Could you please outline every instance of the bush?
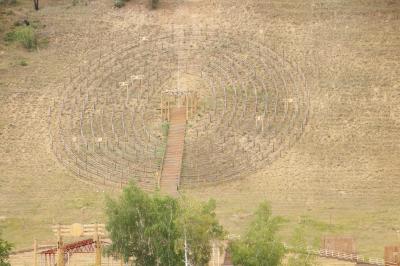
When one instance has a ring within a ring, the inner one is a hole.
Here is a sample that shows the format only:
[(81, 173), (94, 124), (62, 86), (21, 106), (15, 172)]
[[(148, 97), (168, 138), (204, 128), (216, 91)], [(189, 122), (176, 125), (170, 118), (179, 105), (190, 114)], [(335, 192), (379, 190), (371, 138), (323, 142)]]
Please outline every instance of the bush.
[(216, 217), (215, 210), (215, 202), (211, 200), (206, 203), (194, 202), (183, 198), (181, 202), (174, 198), (157, 194), (150, 195), (141, 190), (133, 184), (125, 188), (119, 199), (107, 199), (107, 208), (106, 212), (108, 216), (107, 230), (109, 231), (112, 244), (107, 248), (106, 253), (115, 255), (119, 254), (127, 262), (129, 258), (135, 258), (135, 265), (165, 265), (184, 266), (183, 260), (185, 252), (191, 265), (207, 265), (211, 254), (211, 240), (217, 240), (223, 237), (224, 232)]
[(157, 7), (157, 3), (158, 5), (159, 0), (150, 0), (150, 4), (152, 9), (156, 9)]
[(4, 240), (0, 238), (0, 265), (3, 266), (10, 266), (10, 264), (8, 261), (9, 256), (12, 246), (11, 244)]
[(17, 0), (0, 0), (0, 5), (15, 5), (17, 4)]
[(120, 8), (124, 6), (125, 5), (125, 1), (123, 0), (114, 0), (114, 6)]
[(270, 206), (266, 203), (262, 203), (258, 208), (255, 214), (255, 216), (244, 238), (231, 242), (229, 248), (232, 255), (232, 261), (234, 265), (256, 266), (261, 265), (277, 266), (281, 263), (286, 251), (282, 242), (277, 238), (277, 233), (284, 220), (280, 217), (273, 217)]
[(33, 27), (29, 26), (18, 26), (12, 31), (6, 34), (5, 39), (6, 41), (11, 42), (17, 42), (21, 44), (27, 49), (31, 50), (36, 48), (37, 46), (37, 36), (35, 31)]
[(163, 137), (166, 137), (164, 138), (168, 137), (169, 129), (169, 122), (163, 122), (162, 125), (162, 133)]
[(27, 66), (28, 64), (25, 59), (21, 59), (19, 62), (19, 65), (22, 66)]
[(304, 266), (313, 266), (318, 265), (317, 260), (316, 262), (316, 257), (311, 255), (307, 252), (307, 242), (304, 236), (305, 234), (304, 226), (300, 226), (302, 227), (295, 228), (294, 232), (291, 238), (289, 243), (292, 247), (288, 252), (292, 253), (290, 257), (289, 255), (287, 261), (287, 266), (295, 266), (299, 265)]

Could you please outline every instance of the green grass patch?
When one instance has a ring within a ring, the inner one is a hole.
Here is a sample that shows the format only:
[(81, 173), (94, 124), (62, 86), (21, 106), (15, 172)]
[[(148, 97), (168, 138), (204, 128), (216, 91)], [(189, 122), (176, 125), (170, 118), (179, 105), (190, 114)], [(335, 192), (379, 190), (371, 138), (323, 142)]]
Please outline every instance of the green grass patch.
[(5, 37), (5, 41), (11, 43), (15, 42), (19, 43), (24, 47), (29, 50), (32, 50), (37, 48), (38, 44), (38, 40), (37, 35), (35, 29), (31, 26), (17, 26), (11, 31), (7, 33)]
[(163, 138), (163, 140), (160, 146), (157, 147), (155, 152), (156, 152), (157, 163), (160, 164), (162, 163), (162, 158), (163, 160), (166, 150), (167, 142), (169, 130), (170, 125), (168, 121), (164, 121), (161, 125), (161, 131)]
[(94, 199), (89, 198), (76, 198), (72, 199), (69, 199), (65, 205), (65, 207), (71, 209), (75, 209), (90, 208), (94, 206)]
[(166, 149), (166, 144), (163, 143), (162, 145), (157, 147), (156, 152), (156, 156), (158, 164), (161, 164), (162, 160), (164, 157)]
[(166, 137), (164, 138), (168, 137), (169, 127), (170, 127), (169, 122), (166, 121), (162, 123), (162, 133), (163, 137)]
[[(13, 10), (4, 8), (5, 9), (0, 10), (0, 15), (9, 16), (15, 15), (15, 14)], [(1, 7), (1, 3), (0, 5)]]
[(308, 216), (301, 216), (300, 219), (299, 224), (312, 229), (312, 230), (324, 232), (334, 232), (339, 230), (340, 229), (339, 226), (321, 221), (315, 220)]
[(0, 0), (0, 5), (15, 5), (17, 4), (17, 0)]
[(26, 60), (24, 59), (22, 59), (18, 61), (18, 64), (21, 66), (27, 66), (28, 64)]
[(114, 6), (120, 8), (124, 6), (126, 1), (124, 0), (114, 0)]

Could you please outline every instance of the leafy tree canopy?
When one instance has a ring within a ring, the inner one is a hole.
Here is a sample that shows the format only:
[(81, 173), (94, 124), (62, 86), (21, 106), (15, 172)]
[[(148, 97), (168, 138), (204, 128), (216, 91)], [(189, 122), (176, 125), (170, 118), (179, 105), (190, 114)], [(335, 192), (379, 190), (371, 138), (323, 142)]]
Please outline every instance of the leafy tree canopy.
[[(192, 265), (206, 265), (210, 259), (211, 252), (211, 248), (210, 244), (212, 240), (221, 239), (224, 235), (224, 231), (222, 227), (218, 222), (215, 212), (216, 204), (214, 200), (210, 200), (206, 203), (201, 203), (185, 198), (180, 201), (181, 213), (177, 221), (178, 226), (184, 233), (183, 237), (181, 237), (180, 241), (186, 240), (189, 251), (189, 259)], [(180, 243), (181, 248), (185, 243)]]
[(12, 245), (6, 241), (1, 238), (1, 233), (0, 236), (0, 266), (10, 266), (10, 264), (8, 261), (9, 255), (12, 248)]
[(229, 247), (234, 265), (249, 266), (275, 266), (280, 264), (285, 254), (285, 248), (283, 244), (277, 237), (277, 233), (284, 220), (280, 217), (273, 217), (269, 204), (265, 202), (261, 204), (258, 208), (247, 232), (242, 239), (231, 242), (230, 247)]
[(318, 265), (317, 261), (315, 256), (311, 255), (307, 252), (307, 242), (304, 236), (305, 234), (305, 230), (303, 226), (302, 226), (295, 228), (294, 232), (289, 242), (292, 247), (292, 249), (287, 251), (291, 253), (288, 258), (287, 262), (287, 266), (313, 266)]
[(113, 242), (108, 251), (113, 254), (121, 254), (126, 262), (130, 258), (134, 258), (136, 265), (184, 265), (185, 243), (186, 239), (187, 255), (192, 265), (204, 265), (210, 260), (211, 240), (223, 237), (223, 231), (215, 216), (215, 202), (211, 201), (205, 204), (184, 199), (180, 201), (174, 198), (157, 194), (149, 195), (132, 184), (125, 188), (120, 198), (115, 200), (108, 198), (106, 211), (108, 216), (107, 228)]

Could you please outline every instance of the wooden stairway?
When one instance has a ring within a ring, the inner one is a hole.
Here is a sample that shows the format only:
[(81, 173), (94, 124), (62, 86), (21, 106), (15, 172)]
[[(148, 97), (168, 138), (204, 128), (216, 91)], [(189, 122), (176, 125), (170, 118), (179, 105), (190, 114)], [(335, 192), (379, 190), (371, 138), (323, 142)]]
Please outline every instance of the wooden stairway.
[(170, 115), (170, 122), (166, 152), (163, 163), (163, 168), (161, 176), (160, 185), (160, 189), (162, 193), (174, 196), (178, 196), (178, 187), (180, 178), (183, 154), (184, 144), (186, 125), (186, 109), (183, 107), (179, 108), (172, 108)]

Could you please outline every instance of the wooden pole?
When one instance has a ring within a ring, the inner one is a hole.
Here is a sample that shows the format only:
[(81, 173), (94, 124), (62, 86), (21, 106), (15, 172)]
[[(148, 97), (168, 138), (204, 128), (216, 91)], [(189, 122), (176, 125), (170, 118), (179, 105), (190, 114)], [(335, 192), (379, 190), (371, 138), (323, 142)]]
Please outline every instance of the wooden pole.
[(195, 97), (195, 102), (194, 111), (196, 114), (198, 106), (198, 101), (197, 92), (194, 97)]
[(189, 118), (189, 108), (188, 99), (188, 95), (185, 95), (186, 110), (186, 120), (190, 119)]
[(170, 119), (170, 102), (168, 99), (167, 106), (167, 120), (169, 123)]
[(192, 117), (193, 113), (193, 108), (192, 110), (193, 105), (192, 100), (193, 100), (193, 96), (191, 95), (188, 96), (189, 113), (189, 117)]
[(63, 266), (65, 265), (64, 258), (63, 242), (61, 234), (61, 228), (59, 224), (58, 233), (58, 243), (57, 247), (58, 261), (57, 266)]
[(265, 115), (263, 115), (262, 117), (261, 130), (263, 134), (264, 132), (264, 121)]
[(163, 110), (163, 97), (161, 93), (161, 103), (160, 107), (161, 111), (161, 121), (163, 122), (164, 121)]
[(94, 238), (95, 238), (96, 257), (95, 260), (95, 266), (101, 266), (101, 244), (100, 237), (98, 233), (98, 223), (96, 223), (95, 232)]
[(129, 85), (126, 85), (126, 106), (128, 106), (129, 100)]

